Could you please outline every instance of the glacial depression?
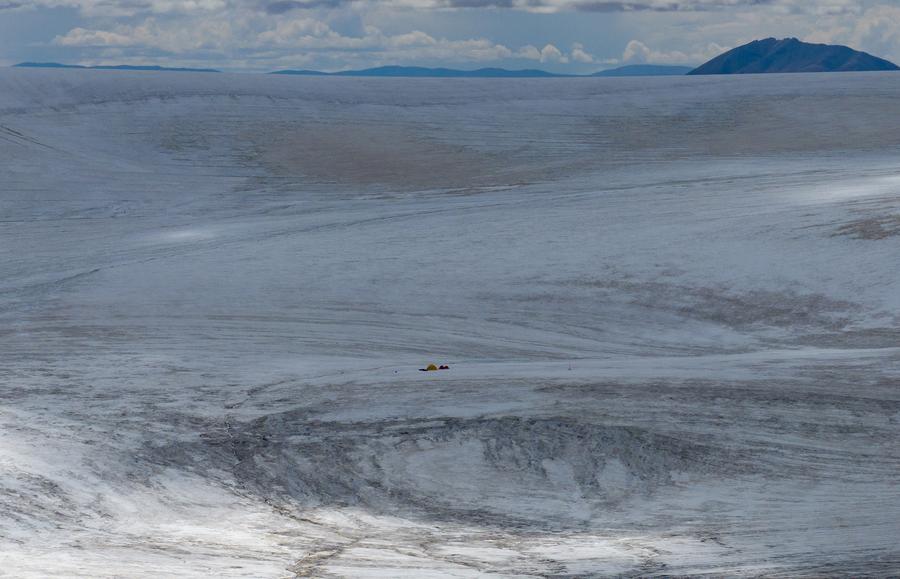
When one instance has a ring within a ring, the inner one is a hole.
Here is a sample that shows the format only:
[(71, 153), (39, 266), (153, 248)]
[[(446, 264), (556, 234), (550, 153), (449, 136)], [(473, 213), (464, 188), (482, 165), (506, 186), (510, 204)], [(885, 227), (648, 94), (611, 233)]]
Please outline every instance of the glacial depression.
[[(572, 577), (680, 575), (799, 576), (900, 574), (900, 93), (900, 75), (885, 73), (614, 79), (373, 79), (112, 71), (7, 69), (0, 76), (0, 577)], [(449, 364), (447, 371), (418, 372), (428, 362)]]

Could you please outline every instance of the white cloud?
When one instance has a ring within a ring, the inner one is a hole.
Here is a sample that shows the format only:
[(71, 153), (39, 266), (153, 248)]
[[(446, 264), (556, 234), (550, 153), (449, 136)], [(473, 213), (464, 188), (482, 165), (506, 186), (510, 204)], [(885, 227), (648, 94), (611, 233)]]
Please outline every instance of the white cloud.
[[(79, 10), (83, 15), (92, 17), (113, 18), (132, 17), (138, 15), (146, 15), (215, 13), (231, 9), (238, 9), (252, 5), (248, 0), (19, 0), (9, 3), (27, 9), (50, 8), (73, 8)], [(0, 11), (4, 3), (0, 0)]]
[(815, 42), (846, 44), (854, 48), (871, 52), (876, 55), (896, 59), (900, 56), (900, 6), (892, 5), (876, 5), (865, 10), (855, 19), (831, 19), (830, 26), (820, 28), (811, 32), (805, 36), (804, 40)]
[(637, 40), (631, 40), (627, 44), (622, 54), (621, 63), (630, 64), (650, 63), (655, 64), (678, 64), (683, 65), (698, 64), (706, 61), (724, 52), (728, 48), (714, 43), (708, 43), (704, 46), (688, 52), (680, 51), (660, 51), (652, 49), (642, 42)]
[(233, 27), (227, 19), (217, 19), (203, 20), (177, 26), (168, 24), (162, 25), (153, 17), (146, 19), (138, 25), (117, 25), (110, 30), (75, 28), (64, 35), (54, 38), (53, 43), (60, 46), (75, 47), (131, 47), (150, 48), (172, 53), (182, 53), (199, 50), (225, 50), (235, 39)]
[(411, 9), (511, 9), (542, 13), (575, 10), (595, 12), (649, 13), (687, 13), (719, 12), (725, 10), (756, 10), (765, 9), (785, 14), (807, 14), (817, 16), (857, 14), (862, 12), (863, 0), (702, 0), (14, 0), (9, 0), (10, 8), (61, 7), (75, 8), (88, 15), (109, 17), (147, 15), (255, 11), (279, 14), (312, 8), (334, 8), (347, 5), (389, 7)]
[(322, 37), (333, 33), (328, 25), (321, 21), (311, 18), (297, 18), (295, 19), (278, 22), (275, 27), (259, 33), (257, 37), (261, 43), (279, 45), (290, 45), (299, 38), (312, 36), (313, 37)]
[[(88, 62), (105, 56), (122, 60), (132, 57), (202, 61), (208, 65), (235, 69), (245, 64), (264, 70), (283, 62), (304, 63), (330, 69), (386, 63), (462, 64), (513, 59), (571, 68), (622, 63), (699, 64), (730, 47), (764, 36), (797, 36), (805, 40), (840, 43), (896, 60), (900, 52), (900, 5), (886, 0), (675, 0), (5, 0), (0, 0), (0, 17), (11, 13), (2, 8), (19, 4), (18, 10), (65, 6), (80, 10), (67, 33), (43, 40), (68, 51), (58, 60)], [(520, 31), (516, 45), (492, 41), (489, 24), (481, 37), (454, 37), (441, 25), (442, 13), (455, 12), (454, 18), (488, 19), (498, 26), (504, 9), (540, 12), (595, 11), (582, 17), (597, 20), (599, 29), (615, 27), (634, 34), (621, 52), (599, 33), (588, 48), (559, 28), (574, 16), (526, 16), (532, 19), (545, 19), (551, 43), (527, 36), (527, 30)], [(404, 30), (393, 17), (402, 10), (409, 24)], [(614, 19), (598, 12), (621, 12)], [(121, 50), (117, 56), (110, 56), (112, 48)]]
[(653, 52), (642, 42), (635, 40), (631, 40), (627, 45), (622, 55), (622, 62), (635, 62), (640, 63), (647, 62)]
[(168, 22), (164, 25), (155, 17), (150, 17), (135, 25), (120, 25), (107, 29), (87, 29), (79, 27), (53, 39), (55, 45), (93, 50), (129, 47), (135, 49), (159, 51), (164, 54), (191, 57), (198, 51), (217, 53), (235, 61), (234, 52), (249, 58), (258, 55), (274, 62), (273, 55), (291, 55), (291, 61), (310, 62), (312, 54), (328, 60), (351, 62), (362, 54), (371, 61), (401, 63), (428, 60), (442, 60), (457, 62), (497, 61), (513, 57), (543, 59), (547, 61), (566, 62), (566, 57), (550, 44), (542, 52), (528, 46), (516, 51), (504, 45), (483, 38), (457, 39), (438, 38), (418, 30), (397, 34), (386, 34), (377, 27), (365, 26), (360, 36), (349, 36), (338, 33), (324, 21), (306, 16), (291, 17), (259, 17), (255, 20), (246, 20), (240, 25), (232, 25), (228, 18), (204, 18), (200, 23), (192, 21)]
[(64, 36), (58, 36), (54, 39), (54, 43), (61, 46), (78, 47), (121, 46), (128, 46), (134, 44), (136, 40), (133, 36), (112, 31), (94, 30), (89, 30), (79, 27), (71, 30)]
[(585, 51), (583, 45), (579, 43), (575, 43), (570, 53), (570, 59), (575, 62), (586, 63), (593, 63), (594, 59), (593, 55)]
[(547, 44), (540, 50), (540, 62), (545, 63), (550, 62), (567, 63), (568, 59), (558, 48), (551, 44)]
[(526, 45), (519, 49), (516, 54), (517, 57), (531, 60), (540, 61), (541, 59), (541, 51), (536, 47), (532, 45)]

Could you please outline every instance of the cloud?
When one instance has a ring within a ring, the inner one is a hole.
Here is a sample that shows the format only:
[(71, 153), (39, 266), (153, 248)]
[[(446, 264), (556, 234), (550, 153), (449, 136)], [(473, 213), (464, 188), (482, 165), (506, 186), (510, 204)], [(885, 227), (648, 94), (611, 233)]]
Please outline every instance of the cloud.
[(540, 61), (541, 59), (541, 51), (536, 47), (532, 45), (527, 45), (522, 47), (516, 52), (515, 56), (519, 58), (531, 60)]
[(575, 62), (586, 63), (593, 63), (594, 59), (593, 55), (585, 51), (583, 45), (579, 43), (575, 43), (570, 53), (570, 59)]
[(223, 53), (234, 43), (239, 41), (235, 28), (228, 19), (219, 18), (191, 20), (175, 25), (170, 22), (161, 23), (156, 17), (150, 17), (136, 25), (118, 25), (110, 29), (87, 29), (79, 27), (54, 38), (53, 43), (58, 46), (87, 48), (130, 47), (144, 49), (153, 49), (170, 53), (188, 53), (192, 51), (216, 51)]
[(507, 9), (536, 12), (582, 11), (616, 13), (698, 13), (729, 10), (745, 10), (765, 8), (787, 14), (834, 15), (861, 13), (863, 0), (823, 0), (815, 2), (804, 0), (31, 0), (27, 3), (20, 0), (0, 0), (0, 8), (37, 7), (71, 7), (89, 15), (110, 17), (155, 14), (182, 14), (229, 11), (234, 13), (242, 11), (259, 12), (271, 15), (281, 15), (298, 10), (331, 9), (350, 4), (354, 6), (375, 8), (438, 9)]
[[(900, 54), (900, 6), (881, 0), (575, 0), (0, 0), (0, 13), (15, 19), (20, 11), (54, 7), (75, 8), (68, 31), (53, 38), (43, 38), (34, 43), (57, 60), (86, 62), (104, 58), (124, 61), (129, 58), (170, 59), (191, 62), (201, 60), (211, 67), (264, 69), (301, 63), (328, 70), (382, 64), (464, 65), (470, 62), (495, 62), (501, 66), (515, 66), (526, 60), (562, 69), (582, 70), (591, 64), (659, 63), (664, 64), (699, 64), (729, 47), (765, 36), (795, 36), (808, 40), (846, 44), (888, 58)], [(586, 46), (570, 32), (572, 20), (580, 18), (597, 24), (597, 33)], [(504, 13), (510, 10), (530, 13), (515, 18), (541, 24), (508, 31)], [(456, 24), (445, 26), (444, 14), (452, 13), (445, 22), (479, 21), (478, 34), (467, 37)], [(612, 27), (633, 34), (624, 48), (607, 34)], [(491, 37), (502, 28), (504, 40), (501, 44)], [(528, 36), (538, 29), (544, 38)], [(579, 10), (591, 13), (583, 16), (572, 15)], [(15, 52), (29, 59), (24, 49)], [(618, 11), (616, 18), (604, 15)]]
[(262, 9), (268, 14), (275, 15), (280, 15), (294, 10), (318, 8), (334, 8), (344, 4), (346, 0), (280, 0), (272, 2), (268, 2), (262, 5)]
[(652, 49), (642, 42), (637, 40), (631, 40), (627, 44), (622, 54), (620, 63), (629, 64), (651, 63), (656, 64), (677, 64), (681, 65), (702, 63), (726, 51), (729, 47), (724, 47), (715, 43), (709, 43), (698, 49), (690, 52), (676, 51), (660, 51)]
[(444, 6), (476, 8), (507, 8), (538, 12), (551, 12), (571, 10), (606, 13), (638, 13), (642, 12), (659, 13), (697, 13), (718, 11), (769, 8), (786, 13), (800, 13), (817, 15), (858, 13), (860, 0), (824, 0), (816, 2), (805, 0), (424, 0), (434, 7)]
[(109, 18), (125, 18), (143, 14), (173, 14), (210, 13), (239, 8), (245, 4), (245, 0), (26, 0), (0, 0), (0, 10), (20, 8), (34, 10), (45, 8), (68, 8), (75, 9), (85, 16)]
[(515, 0), (446, 0), (446, 4), (451, 7), (456, 8), (515, 8)]
[(814, 42), (847, 44), (854, 48), (868, 51), (877, 55), (895, 59), (900, 58), (900, 6), (890, 5), (876, 5), (865, 10), (855, 19), (838, 19), (830, 26), (815, 30), (804, 36), (804, 40)]
[(133, 35), (116, 33), (112, 31), (94, 30), (90, 30), (78, 27), (71, 30), (64, 36), (59, 36), (54, 39), (54, 43), (61, 46), (75, 47), (120, 46), (129, 46), (134, 44), (137, 40)]
[(628, 63), (638, 62), (639, 63), (647, 62), (652, 57), (652, 51), (642, 42), (635, 40), (630, 40), (622, 54), (622, 61)]
[(549, 62), (568, 63), (568, 57), (563, 54), (558, 48), (551, 44), (546, 44), (540, 51), (540, 62), (545, 63)]
[(227, 18), (206, 17), (196, 20), (179, 18), (166, 20), (153, 16), (132, 25), (121, 24), (106, 28), (76, 27), (54, 39), (53, 45), (81, 49), (96, 56), (109, 55), (111, 49), (126, 49), (143, 54), (180, 55), (187, 61), (201, 56), (226, 58), (230, 61), (240, 58), (275, 61), (276, 57), (284, 57), (290, 63), (296, 62), (325, 61), (338, 63), (338, 69), (359, 61), (365, 64), (425, 62), (441, 61), (458, 63), (502, 61), (508, 59), (530, 60), (546, 64), (591, 63), (594, 59), (581, 43), (573, 43), (571, 52), (565, 53), (553, 44), (547, 43), (540, 49), (530, 44), (515, 48), (483, 38), (450, 39), (429, 34), (420, 30), (391, 34), (371, 25), (363, 26), (359, 34), (343, 34), (335, 30), (324, 20), (302, 11), (276, 17), (262, 15), (233, 23)]
[(268, 44), (282, 46), (294, 46), (300, 39), (317, 38), (339, 38), (325, 22), (311, 18), (298, 18), (278, 22), (274, 28), (258, 33), (257, 40), (262, 44)]
[(364, 59), (366, 63), (400, 63), (437, 60), (451, 62), (499, 61), (511, 58), (524, 58), (549, 62), (565, 63), (569, 58), (550, 43), (540, 51), (529, 44), (517, 50), (484, 38), (450, 39), (434, 36), (418, 30), (391, 35), (374, 26), (364, 26), (361, 35), (345, 35), (335, 31), (326, 21), (301, 14), (290, 18), (248, 20), (234, 25), (226, 18), (205, 18), (200, 22), (189, 21), (167, 22), (164, 26), (157, 17), (150, 17), (135, 25), (120, 25), (105, 29), (74, 28), (65, 34), (56, 37), (53, 42), (57, 46), (79, 48), (101, 54), (113, 48), (128, 48), (146, 53), (153, 51), (166, 55), (181, 55), (188, 59), (212, 53), (232, 60), (236, 58), (258, 58), (274, 62), (278, 56), (293, 62), (308, 62), (314, 58), (344, 64)]

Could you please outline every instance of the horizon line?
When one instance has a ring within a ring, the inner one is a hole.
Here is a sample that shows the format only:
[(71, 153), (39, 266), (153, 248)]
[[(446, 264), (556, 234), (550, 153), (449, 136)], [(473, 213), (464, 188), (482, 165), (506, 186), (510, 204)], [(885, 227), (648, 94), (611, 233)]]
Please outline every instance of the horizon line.
[[(643, 63), (624, 64), (587, 73), (577, 73), (555, 72), (537, 68), (508, 68), (492, 66), (468, 69), (443, 66), (398, 65), (394, 64), (355, 69), (344, 69), (333, 71), (325, 71), (314, 69), (291, 68), (263, 71), (245, 71), (186, 66), (171, 66), (152, 64), (141, 65), (117, 64), (91, 65), (62, 63), (53, 61), (25, 61), (9, 65), (5, 68), (30, 68), (98, 70), (197, 72), (236, 74), (252, 74), (298, 76), (392, 76), (390, 71), (394, 70), (398, 72), (395, 76), (405, 76), (402, 72), (418, 72), (419, 76), (426, 77), (431, 73), (437, 73), (434, 77), (457, 77), (471, 74), (496, 72), (500, 76), (539, 78), (590, 77), (619, 70), (647, 68), (689, 70), (694, 69), (694, 65)], [(379, 75), (379, 70), (388, 74)], [(670, 76), (680, 76), (675, 73)]]

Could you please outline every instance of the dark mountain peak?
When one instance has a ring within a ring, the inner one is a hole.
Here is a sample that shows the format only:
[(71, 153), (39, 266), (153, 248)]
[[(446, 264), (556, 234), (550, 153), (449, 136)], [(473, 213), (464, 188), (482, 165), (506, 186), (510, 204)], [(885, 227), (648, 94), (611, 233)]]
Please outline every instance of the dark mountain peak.
[(723, 53), (687, 74), (695, 75), (718, 74), (785, 73), (798, 72), (829, 72), (899, 70), (897, 66), (889, 61), (840, 45), (811, 44), (792, 37), (783, 39), (769, 38), (754, 41)]

